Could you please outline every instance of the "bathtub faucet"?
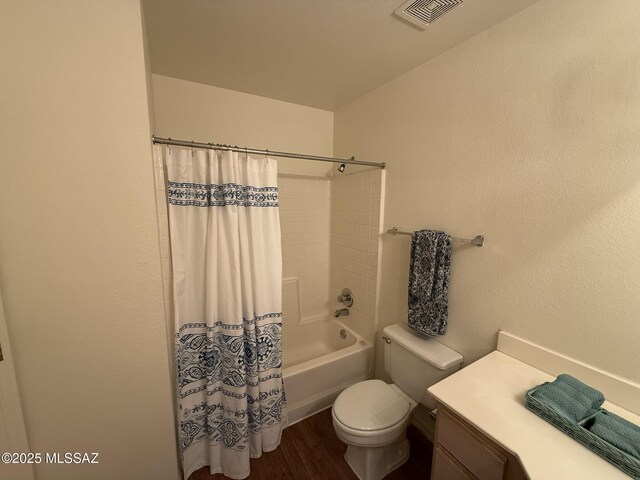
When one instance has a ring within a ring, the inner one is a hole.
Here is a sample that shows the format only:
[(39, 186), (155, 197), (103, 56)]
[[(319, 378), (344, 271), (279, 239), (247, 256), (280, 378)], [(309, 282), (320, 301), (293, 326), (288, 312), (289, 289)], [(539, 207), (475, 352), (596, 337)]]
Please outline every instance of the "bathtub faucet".
[(343, 309), (336, 310), (334, 314), (334, 317), (347, 316), (349, 316), (349, 312), (350, 313), (348, 308), (341, 308)]

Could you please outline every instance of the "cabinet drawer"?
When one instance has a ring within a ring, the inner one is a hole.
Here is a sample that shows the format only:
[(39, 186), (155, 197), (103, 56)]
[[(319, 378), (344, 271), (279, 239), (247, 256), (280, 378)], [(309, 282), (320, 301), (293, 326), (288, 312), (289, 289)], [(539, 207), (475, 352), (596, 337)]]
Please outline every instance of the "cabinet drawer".
[(506, 457), (482, 440), (478, 434), (449, 414), (446, 410), (438, 411), (438, 423), (437, 442), (453, 456), (460, 463), (476, 477), (480, 480), (502, 480), (507, 460)]
[(439, 447), (436, 447), (433, 462), (432, 476), (433, 480), (477, 480), (456, 463), (456, 462), (446, 451)]

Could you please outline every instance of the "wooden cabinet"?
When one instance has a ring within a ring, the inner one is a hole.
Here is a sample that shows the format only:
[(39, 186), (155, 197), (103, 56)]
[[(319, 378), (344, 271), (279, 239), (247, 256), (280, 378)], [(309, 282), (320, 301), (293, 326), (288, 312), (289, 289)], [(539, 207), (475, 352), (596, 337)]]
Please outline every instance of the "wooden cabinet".
[(527, 478), (519, 462), (515, 456), (505, 450), (468, 423), (445, 407), (439, 404), (437, 418), (432, 471), (432, 480), (523, 480)]
[(436, 478), (436, 474), (438, 479), (457, 480), (473, 480), (476, 478), (456, 461), (447, 451), (439, 447), (435, 447), (434, 451), (432, 473), (432, 478)]

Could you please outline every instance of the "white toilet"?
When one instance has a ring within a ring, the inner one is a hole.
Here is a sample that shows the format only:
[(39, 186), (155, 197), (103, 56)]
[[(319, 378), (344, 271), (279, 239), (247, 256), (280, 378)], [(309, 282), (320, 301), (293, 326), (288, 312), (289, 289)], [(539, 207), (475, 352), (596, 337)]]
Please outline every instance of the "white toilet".
[(426, 393), (427, 388), (458, 370), (463, 359), (461, 355), (435, 340), (415, 332), (402, 324), (393, 324), (383, 329), (385, 369), (394, 383), (388, 384), (380, 380), (366, 380), (346, 388), (335, 400), (332, 410), (333, 424), (337, 436), (348, 445), (345, 458), (360, 480), (379, 480), (404, 463), (409, 457), (409, 446), (406, 436), (406, 429), (418, 402), (432, 409), (436, 404)]

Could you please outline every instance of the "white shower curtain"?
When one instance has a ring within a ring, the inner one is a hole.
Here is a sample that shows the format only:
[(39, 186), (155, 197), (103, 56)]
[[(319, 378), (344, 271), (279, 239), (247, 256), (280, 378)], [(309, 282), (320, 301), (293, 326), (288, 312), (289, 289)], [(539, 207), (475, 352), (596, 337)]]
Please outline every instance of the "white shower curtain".
[(246, 478), (250, 471), (250, 459), (279, 446), (282, 428), (286, 425), (285, 400), (281, 371), (281, 298), (282, 270), (276, 160), (239, 153), (165, 146), (168, 183), (167, 187), (172, 255), (180, 442), (185, 480), (196, 469), (209, 465), (211, 473), (222, 473), (234, 479)]

